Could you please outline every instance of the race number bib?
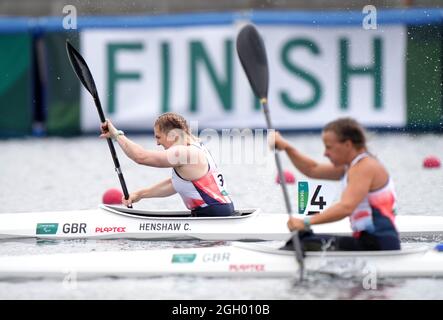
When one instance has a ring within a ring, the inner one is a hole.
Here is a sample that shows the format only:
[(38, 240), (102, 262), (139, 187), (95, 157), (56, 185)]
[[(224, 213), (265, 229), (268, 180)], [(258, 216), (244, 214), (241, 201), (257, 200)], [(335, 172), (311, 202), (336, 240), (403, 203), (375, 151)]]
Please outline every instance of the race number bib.
[(213, 175), (214, 179), (217, 183), (218, 188), (220, 192), (223, 196), (228, 196), (228, 191), (227, 193), (225, 183), (223, 175), (219, 172), (218, 171), (214, 171), (212, 175)]
[(304, 215), (312, 215), (324, 211), (328, 207), (335, 201), (337, 192), (337, 183), (325, 182), (299, 181), (298, 184), (298, 213)]

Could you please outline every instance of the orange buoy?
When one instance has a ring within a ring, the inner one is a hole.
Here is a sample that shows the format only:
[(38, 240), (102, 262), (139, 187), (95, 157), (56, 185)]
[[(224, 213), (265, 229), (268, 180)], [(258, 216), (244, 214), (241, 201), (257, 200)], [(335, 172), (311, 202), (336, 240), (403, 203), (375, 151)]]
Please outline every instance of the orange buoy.
[(438, 157), (434, 156), (427, 156), (423, 161), (423, 167), (426, 168), (440, 168), (441, 164), (440, 160)]
[[(286, 183), (289, 184), (294, 184), (296, 180), (294, 174), (288, 170), (284, 170), (283, 173), (284, 178)], [(280, 184), (280, 178), (278, 174), (278, 172), (275, 180), (277, 184)]]
[(105, 204), (122, 204), (122, 199), (123, 195), (121, 191), (119, 189), (111, 188), (113, 189), (109, 189), (103, 194), (102, 201)]

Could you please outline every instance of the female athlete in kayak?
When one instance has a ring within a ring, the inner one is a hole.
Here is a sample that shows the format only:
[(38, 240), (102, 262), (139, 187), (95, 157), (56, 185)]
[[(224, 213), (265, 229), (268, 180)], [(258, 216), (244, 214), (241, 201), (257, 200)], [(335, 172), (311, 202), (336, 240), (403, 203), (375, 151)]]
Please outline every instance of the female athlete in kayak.
[(127, 138), (121, 130), (117, 130), (109, 120), (102, 124), (100, 138), (112, 138), (116, 140), (127, 156), (138, 164), (154, 167), (164, 168), (168, 167), (172, 168), (171, 177), (150, 187), (131, 193), (128, 199), (122, 199), (123, 204), (128, 205), (145, 198), (164, 197), (179, 193), (188, 209), (196, 216), (229, 216), (234, 214), (234, 206), (226, 190), (224, 178), (222, 174), (218, 169), (210, 153), (202, 143), (190, 133), (189, 127), (185, 119), (178, 114), (169, 112), (161, 115), (156, 121), (154, 127), (154, 132), (157, 144), (162, 146), (166, 150), (161, 151), (147, 150)]
[[(304, 155), (291, 145), (278, 133), (274, 134), (276, 149), (285, 151), (296, 168), (308, 177), (318, 179), (341, 180), (343, 188), (340, 200), (319, 214), (307, 216), (303, 219), (292, 217), (288, 220), (288, 229), (293, 230), (300, 230), (299, 234), (305, 250), (396, 250), (400, 249), (400, 242), (398, 233), (395, 226), (395, 211), (396, 197), (393, 182), (386, 169), (375, 157), (368, 152), (364, 130), (353, 118), (342, 118), (327, 124), (323, 129), (322, 138), (325, 149), (324, 155), (329, 159), (331, 163), (321, 164)], [(340, 220), (349, 216), (353, 236), (316, 235), (310, 231), (310, 225), (321, 224)]]

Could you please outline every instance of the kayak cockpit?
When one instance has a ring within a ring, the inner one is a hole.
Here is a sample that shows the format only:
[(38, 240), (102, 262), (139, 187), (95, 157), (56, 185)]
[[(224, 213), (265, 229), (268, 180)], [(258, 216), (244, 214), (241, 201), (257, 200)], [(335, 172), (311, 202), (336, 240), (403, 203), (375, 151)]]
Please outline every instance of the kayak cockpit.
[(246, 218), (251, 217), (256, 215), (260, 210), (256, 208), (246, 209), (241, 209), (235, 210), (235, 214), (231, 216), (217, 217), (196, 217), (192, 216), (190, 210), (145, 210), (123, 207), (125, 206), (109, 205), (101, 204), (100, 207), (106, 211), (121, 215), (135, 217), (139, 218), (160, 219), (183, 219), (183, 218), (195, 220), (232, 219)]

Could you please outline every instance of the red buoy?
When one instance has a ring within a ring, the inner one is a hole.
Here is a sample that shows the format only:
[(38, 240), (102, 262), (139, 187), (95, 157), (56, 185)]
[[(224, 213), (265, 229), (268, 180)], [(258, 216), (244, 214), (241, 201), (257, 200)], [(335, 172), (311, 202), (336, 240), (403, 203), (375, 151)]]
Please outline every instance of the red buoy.
[(440, 168), (441, 164), (441, 163), (438, 157), (434, 156), (429, 156), (425, 158), (423, 162), (423, 167), (426, 168)]
[(118, 189), (116, 189), (112, 188), (114, 189), (109, 189), (103, 194), (102, 201), (105, 204), (122, 204), (122, 199), (123, 195), (121, 191)]
[[(286, 183), (289, 184), (294, 184), (296, 180), (294, 174), (288, 170), (284, 170), (283, 173), (284, 178)], [(278, 172), (275, 180), (277, 184), (280, 184), (280, 178), (278, 174)]]

